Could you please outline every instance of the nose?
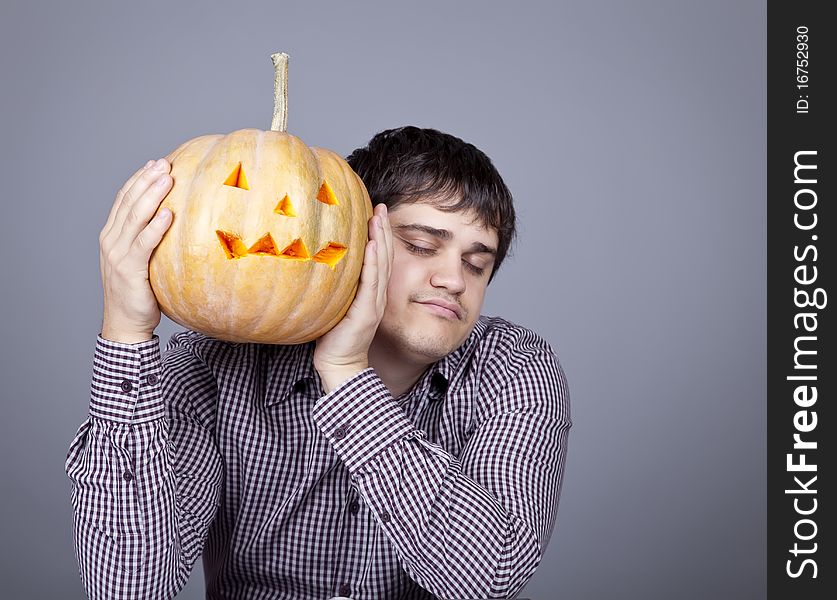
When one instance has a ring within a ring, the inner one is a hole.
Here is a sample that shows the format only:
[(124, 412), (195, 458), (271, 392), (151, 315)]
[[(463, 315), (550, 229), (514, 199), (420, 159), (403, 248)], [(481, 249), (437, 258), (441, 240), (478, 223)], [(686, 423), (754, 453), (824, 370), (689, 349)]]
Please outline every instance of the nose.
[(436, 261), (431, 277), (430, 282), (433, 287), (446, 289), (451, 294), (461, 294), (465, 289), (465, 281), (461, 259), (458, 255), (452, 253), (449, 255), (443, 255)]

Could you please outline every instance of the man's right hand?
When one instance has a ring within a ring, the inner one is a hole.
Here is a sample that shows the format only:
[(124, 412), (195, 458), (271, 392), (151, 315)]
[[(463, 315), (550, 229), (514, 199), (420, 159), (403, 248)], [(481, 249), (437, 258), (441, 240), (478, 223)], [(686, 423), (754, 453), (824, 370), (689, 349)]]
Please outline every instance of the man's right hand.
[(171, 212), (165, 208), (152, 220), (160, 204), (171, 188), (173, 181), (169, 174), (171, 167), (166, 158), (148, 163), (128, 180), (118, 192), (107, 222), (99, 235), (100, 249), (100, 265), (104, 296), (104, 314), (101, 337), (115, 342), (134, 343), (150, 340), (161, 319), (160, 309), (150, 286), (148, 268), (151, 255), (172, 222)]

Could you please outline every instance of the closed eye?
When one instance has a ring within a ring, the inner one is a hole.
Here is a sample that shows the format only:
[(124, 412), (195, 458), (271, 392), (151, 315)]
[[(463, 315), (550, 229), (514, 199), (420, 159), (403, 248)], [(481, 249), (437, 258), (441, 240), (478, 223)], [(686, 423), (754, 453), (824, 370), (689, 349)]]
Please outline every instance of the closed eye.
[(476, 266), (469, 262), (463, 259), (463, 263), (465, 264), (466, 268), (470, 270), (473, 273), (478, 276), (482, 275), (484, 273), (484, 269)]
[(431, 255), (435, 253), (435, 250), (433, 249), (421, 247), (410, 243), (405, 240), (404, 243), (408, 250), (416, 254), (423, 255)]
[[(437, 251), (434, 249), (417, 246), (405, 240), (402, 240), (408, 250), (412, 253), (419, 255), (432, 255)], [(484, 273), (485, 269), (478, 267), (463, 259), (463, 263), (467, 269), (479, 277)]]

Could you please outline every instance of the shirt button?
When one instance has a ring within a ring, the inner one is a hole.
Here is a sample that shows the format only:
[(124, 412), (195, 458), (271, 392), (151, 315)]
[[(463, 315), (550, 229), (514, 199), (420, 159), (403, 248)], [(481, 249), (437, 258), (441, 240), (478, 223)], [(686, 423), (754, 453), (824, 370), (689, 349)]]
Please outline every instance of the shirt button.
[(133, 474), (129, 471), (125, 471), (123, 474), (123, 479), (127, 482), (129, 482), (133, 480)]
[(294, 384), (293, 389), (296, 393), (300, 393), (304, 392), (307, 388), (307, 384), (304, 380), (299, 380)]
[(351, 586), (347, 583), (345, 583), (340, 586), (339, 591), (340, 595), (348, 597), (351, 593)]
[(391, 518), (390, 514), (385, 511), (381, 513), (380, 518), (383, 523), (388, 523), (390, 522)]
[(120, 385), (121, 388), (123, 392), (128, 393), (132, 391), (133, 387), (133, 385), (130, 380), (124, 378)]
[(158, 376), (155, 374), (149, 374), (146, 378), (146, 380), (147, 384), (151, 385), (155, 385), (158, 381)]
[(346, 431), (345, 427), (338, 427), (333, 433), (333, 437), (338, 440), (344, 439), (346, 435)]
[(349, 507), (349, 511), (352, 515), (356, 515), (359, 511), (359, 507), (360, 507), (358, 500), (354, 500), (350, 503)]
[(432, 394), (434, 398), (438, 398), (443, 397), (447, 390), (448, 383), (444, 376), (440, 372), (435, 372), (431, 379), (431, 386)]

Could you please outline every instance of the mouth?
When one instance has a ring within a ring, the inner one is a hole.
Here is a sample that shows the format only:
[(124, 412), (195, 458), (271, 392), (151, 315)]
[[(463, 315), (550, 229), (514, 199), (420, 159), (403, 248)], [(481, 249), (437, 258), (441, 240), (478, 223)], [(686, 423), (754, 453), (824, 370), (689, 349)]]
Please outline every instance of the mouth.
[(450, 320), (461, 320), (461, 309), (456, 305), (441, 301), (430, 301), (426, 302), (417, 302), (426, 307), (432, 312)]

